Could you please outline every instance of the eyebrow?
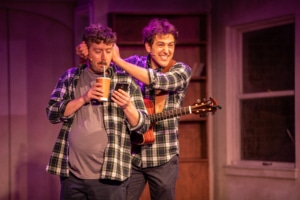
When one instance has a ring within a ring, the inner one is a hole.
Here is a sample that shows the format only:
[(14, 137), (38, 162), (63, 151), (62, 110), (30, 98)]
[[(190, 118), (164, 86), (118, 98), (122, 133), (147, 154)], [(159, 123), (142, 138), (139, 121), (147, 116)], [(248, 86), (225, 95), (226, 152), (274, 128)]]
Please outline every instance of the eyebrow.
[(97, 50), (112, 50), (113, 48), (111, 47), (107, 48), (102, 48), (96, 47), (92, 49)]
[(159, 43), (170, 44), (175, 44), (175, 41), (170, 42), (158, 41), (155, 43)]

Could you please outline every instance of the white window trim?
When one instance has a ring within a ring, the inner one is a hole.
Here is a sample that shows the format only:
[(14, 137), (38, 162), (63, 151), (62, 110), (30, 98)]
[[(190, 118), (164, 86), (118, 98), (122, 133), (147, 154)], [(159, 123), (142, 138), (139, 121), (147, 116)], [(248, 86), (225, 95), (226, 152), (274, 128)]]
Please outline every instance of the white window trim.
[(226, 80), (227, 88), (226, 99), (228, 100), (226, 106), (228, 110), (226, 114), (227, 125), (227, 131), (226, 129), (227, 137), (226, 142), (228, 151), (226, 161), (225, 171), (227, 175), (247, 176), (279, 178), (296, 179), (298, 176), (298, 170), (296, 167), (295, 163), (268, 162), (256, 161), (245, 161), (240, 159), (240, 133), (239, 104), (239, 100), (245, 98), (260, 98), (268, 96), (294, 96), (295, 92), (290, 90), (288, 91), (280, 91), (268, 93), (242, 94), (241, 82), (242, 80), (241, 72), (242, 68), (242, 33), (247, 32), (294, 22), (294, 16), (287, 16), (278, 18), (234, 27), (226, 27)]

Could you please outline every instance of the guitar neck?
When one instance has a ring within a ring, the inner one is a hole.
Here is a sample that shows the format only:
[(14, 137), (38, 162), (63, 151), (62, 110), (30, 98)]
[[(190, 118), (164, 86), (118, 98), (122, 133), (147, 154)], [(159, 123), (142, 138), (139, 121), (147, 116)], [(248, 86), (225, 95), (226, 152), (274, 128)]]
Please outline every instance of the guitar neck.
[(179, 108), (174, 110), (166, 111), (159, 113), (157, 113), (149, 115), (150, 119), (150, 120), (152, 123), (166, 119), (173, 118), (173, 117), (177, 117), (185, 115), (190, 114), (192, 113), (191, 108), (191, 106), (189, 106), (187, 107)]

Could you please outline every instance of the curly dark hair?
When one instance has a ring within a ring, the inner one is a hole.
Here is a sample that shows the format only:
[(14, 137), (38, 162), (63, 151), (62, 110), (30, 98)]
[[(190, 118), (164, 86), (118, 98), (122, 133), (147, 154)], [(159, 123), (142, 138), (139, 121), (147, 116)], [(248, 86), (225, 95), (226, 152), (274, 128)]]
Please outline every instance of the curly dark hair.
[(143, 37), (143, 42), (145, 43), (149, 43), (151, 47), (152, 46), (155, 36), (159, 34), (172, 34), (174, 37), (176, 43), (179, 34), (175, 26), (171, 24), (168, 20), (163, 18), (164, 19), (153, 18), (155, 19), (150, 20), (149, 24), (145, 27), (144, 28), (142, 33)]
[(106, 26), (104, 26), (100, 24), (92, 24), (84, 29), (83, 40), (87, 44), (88, 48), (91, 44), (91, 43), (95, 43), (99, 44), (102, 40), (105, 44), (109, 44), (116, 43), (117, 39), (116, 33), (112, 31), (112, 29)]

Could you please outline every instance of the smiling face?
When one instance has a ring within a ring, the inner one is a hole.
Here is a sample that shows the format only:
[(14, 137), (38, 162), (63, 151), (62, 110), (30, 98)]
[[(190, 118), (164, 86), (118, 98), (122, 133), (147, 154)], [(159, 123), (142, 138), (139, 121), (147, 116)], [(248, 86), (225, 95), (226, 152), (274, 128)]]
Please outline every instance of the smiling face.
[(173, 57), (175, 49), (175, 39), (173, 35), (171, 34), (159, 34), (154, 37), (154, 38), (152, 46), (151, 47), (149, 43), (145, 43), (145, 47), (148, 53), (149, 51), (151, 58), (151, 67), (155, 69), (161, 67), (166, 67), (169, 63)]
[(105, 44), (102, 40), (99, 44), (97, 43), (91, 43), (89, 47), (89, 58), (90, 68), (94, 73), (98, 74), (102, 74), (109, 66), (111, 62), (112, 58), (112, 52), (114, 43), (109, 44)]

